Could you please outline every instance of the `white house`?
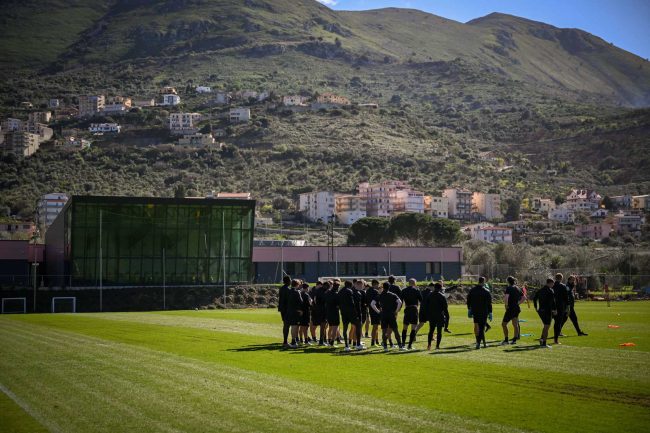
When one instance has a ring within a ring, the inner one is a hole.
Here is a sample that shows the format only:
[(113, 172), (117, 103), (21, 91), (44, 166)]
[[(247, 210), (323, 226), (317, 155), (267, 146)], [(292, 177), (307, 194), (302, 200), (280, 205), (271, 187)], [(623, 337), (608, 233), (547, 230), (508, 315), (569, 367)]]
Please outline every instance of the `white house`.
[(38, 202), (37, 207), (37, 219), (39, 224), (48, 227), (50, 226), (56, 217), (61, 211), (68, 200), (68, 196), (63, 193), (50, 193), (42, 196)]
[(501, 211), (501, 200), (499, 194), (495, 194), (478, 192), (474, 192), (472, 196), (472, 208), (473, 212), (476, 212), (489, 221), (497, 220), (503, 218)]
[(198, 131), (197, 124), (201, 119), (202, 117), (200, 113), (184, 113), (170, 113), (169, 118), (169, 129), (172, 134), (193, 134)]
[(328, 218), (335, 214), (336, 210), (336, 196), (335, 192), (323, 191), (321, 192), (313, 192), (300, 194), (299, 199), (299, 209), (308, 220), (315, 222), (319, 221), (328, 222)]
[(439, 197), (425, 196), (425, 212), (436, 218), (448, 218), (448, 199), (445, 197)]
[(565, 223), (573, 222), (574, 220), (575, 214), (574, 210), (569, 208), (566, 206), (562, 205), (548, 212), (548, 219), (554, 221)]
[(512, 243), (512, 236), (513, 230), (507, 227), (489, 226), (480, 226), (470, 232), (472, 239), (479, 240), (491, 243)]
[(361, 196), (355, 195), (340, 195), (335, 197), (335, 213), (339, 224), (347, 225), (351, 225), (358, 220), (367, 216), (366, 209), (366, 201)]
[(216, 92), (214, 100), (214, 104), (225, 105), (229, 104), (232, 98), (230, 93), (222, 91), (218, 91), (220, 92)]
[(545, 198), (534, 198), (532, 202), (532, 211), (547, 215), (549, 212), (557, 207), (554, 200)]
[(181, 99), (178, 95), (169, 93), (171, 94), (164, 94), (162, 97), (162, 103), (159, 105), (166, 106), (174, 106), (180, 104)]
[(573, 189), (566, 197), (566, 204), (567, 208), (575, 210), (597, 210), (603, 197), (595, 191), (584, 189)]
[(229, 118), (231, 123), (235, 123), (246, 122), (250, 120), (250, 108), (240, 107), (238, 108), (234, 108), (229, 111)]
[(212, 91), (211, 87), (207, 86), (197, 86), (195, 90), (196, 90), (197, 93), (211, 93)]
[(286, 95), (288, 96), (283, 96), (283, 102), (282, 100), (283, 105), (288, 106), (302, 106), (306, 105), (308, 98), (303, 96), (297, 95)]
[(116, 123), (92, 123), (89, 128), (90, 133), (120, 133), (122, 127)]

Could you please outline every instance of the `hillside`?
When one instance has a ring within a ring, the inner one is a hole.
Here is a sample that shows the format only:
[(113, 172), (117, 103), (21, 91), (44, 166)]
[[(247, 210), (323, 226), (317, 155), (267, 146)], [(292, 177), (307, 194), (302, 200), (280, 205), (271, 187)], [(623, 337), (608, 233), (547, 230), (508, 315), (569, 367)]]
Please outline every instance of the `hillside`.
[[(483, 191), (500, 191), (504, 197), (556, 196), (573, 187), (595, 188), (605, 194), (649, 192), (650, 110), (629, 107), (649, 104), (650, 68), (647, 62), (584, 32), (552, 26), (502, 14), (492, 14), (465, 24), (410, 9), (387, 9), (359, 12), (335, 12), (313, 0), (180, 0), (119, 0), (113, 1), (25, 0), (8, 2), (0, 18), (7, 31), (0, 32), (0, 117), (27, 118), (27, 112), (16, 107), (24, 100), (39, 106), (54, 96), (73, 106), (78, 95), (93, 92), (142, 98), (157, 96), (160, 86), (175, 85), (184, 103), (174, 110), (202, 112), (202, 127), (227, 130), (224, 150), (187, 150), (174, 148), (166, 127), (169, 109), (155, 108), (93, 121), (118, 121), (126, 130), (121, 136), (98, 138), (89, 151), (74, 153), (47, 145), (26, 161), (7, 156), (0, 158), (0, 205), (10, 206), (13, 213), (29, 214), (38, 195), (55, 190), (80, 193), (172, 196), (178, 187), (199, 195), (209, 190), (248, 190), (265, 202), (287, 203), (303, 191), (326, 189), (353, 192), (358, 181), (402, 178), (427, 193), (438, 194), (443, 187), (461, 185)], [(380, 108), (374, 111), (351, 108), (288, 115), (266, 104), (251, 104), (253, 118), (249, 124), (233, 126), (223, 119), (228, 108), (215, 106), (192, 90), (198, 84), (229, 91), (247, 89), (271, 91), (274, 95), (334, 91), (358, 103), (376, 102)], [(58, 138), (69, 128), (87, 129), (89, 120), (71, 119), (53, 124)], [(49, 20), (58, 24), (54, 29), (45, 25)]]
[(203, 61), (215, 66), (217, 56), (284, 57), (292, 51), (322, 59), (341, 59), (350, 64), (363, 65), (384, 62), (411, 62), (446, 61), (459, 58), (505, 77), (574, 91), (596, 93), (629, 105), (648, 105), (650, 101), (650, 66), (647, 61), (611, 45), (599, 38), (577, 29), (559, 29), (549, 25), (502, 14), (493, 14), (464, 24), (415, 10), (392, 8), (358, 12), (335, 12), (313, 0), (123, 0), (82, 2), (77, 0), (9, 1), (2, 15), (4, 30), (0, 36), (2, 70), (28, 66), (61, 70), (83, 65), (136, 61), (140, 59), (168, 59), (193, 53), (207, 55)]

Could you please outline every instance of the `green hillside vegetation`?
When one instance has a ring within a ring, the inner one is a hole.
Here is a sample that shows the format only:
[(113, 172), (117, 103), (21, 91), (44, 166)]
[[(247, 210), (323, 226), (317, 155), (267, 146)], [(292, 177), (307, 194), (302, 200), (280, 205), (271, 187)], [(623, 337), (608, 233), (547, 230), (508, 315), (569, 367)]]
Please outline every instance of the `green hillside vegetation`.
[[(335, 12), (314, 1), (219, 0), (83, 2), (45, 1), (37, 4), (28, 1), (8, 3), (2, 18), (10, 29), (35, 27), (22, 41), (14, 30), (0, 34), (2, 56), (0, 88), (0, 116), (26, 118), (28, 113), (15, 108), (23, 101), (31, 101), (38, 106), (54, 96), (73, 106), (79, 94), (100, 93), (141, 98), (156, 96), (161, 86), (177, 86), (184, 103), (173, 110), (198, 111), (204, 115), (203, 129), (226, 129), (225, 148), (205, 150), (175, 149), (166, 128), (169, 110), (155, 108), (91, 121), (116, 121), (130, 129), (116, 137), (96, 138), (91, 151), (73, 153), (47, 145), (25, 161), (9, 156), (1, 157), (0, 201), (16, 213), (29, 215), (39, 194), (57, 190), (80, 193), (172, 196), (177, 188), (200, 195), (210, 190), (249, 191), (266, 203), (291, 201), (302, 191), (327, 189), (352, 193), (360, 180), (405, 179), (426, 193), (439, 194), (443, 187), (463, 185), (481, 191), (500, 191), (504, 197), (524, 198), (542, 194), (554, 197), (573, 187), (592, 187), (604, 194), (648, 193), (650, 110), (624, 107), (636, 104), (647, 105), (650, 71), (646, 61), (579, 30), (562, 29), (498, 13), (464, 24), (412, 10), (388, 9), (360, 12)], [(208, 104), (211, 95), (196, 95), (191, 89), (198, 84), (229, 91), (247, 89), (271, 91), (276, 97), (294, 93), (309, 95), (330, 91), (347, 96), (355, 103), (378, 102), (378, 111), (355, 107), (289, 114), (263, 104), (252, 104), (253, 121), (246, 125), (229, 125), (224, 119), (227, 109)], [(51, 30), (37, 23), (35, 9), (56, 17), (65, 12), (74, 17)], [(87, 129), (90, 119), (62, 121), (52, 125), (58, 137), (65, 128)], [(57, 46), (37, 42), (51, 35)], [(65, 32), (65, 42), (53, 32)]]

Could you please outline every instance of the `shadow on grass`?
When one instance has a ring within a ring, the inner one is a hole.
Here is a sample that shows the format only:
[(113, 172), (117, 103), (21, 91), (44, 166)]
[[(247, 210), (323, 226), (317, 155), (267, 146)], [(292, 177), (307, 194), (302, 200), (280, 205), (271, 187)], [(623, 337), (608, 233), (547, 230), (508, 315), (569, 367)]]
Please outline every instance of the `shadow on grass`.
[(544, 348), (538, 344), (534, 344), (532, 345), (522, 346), (518, 346), (503, 350), (503, 352), (510, 353), (524, 352)]

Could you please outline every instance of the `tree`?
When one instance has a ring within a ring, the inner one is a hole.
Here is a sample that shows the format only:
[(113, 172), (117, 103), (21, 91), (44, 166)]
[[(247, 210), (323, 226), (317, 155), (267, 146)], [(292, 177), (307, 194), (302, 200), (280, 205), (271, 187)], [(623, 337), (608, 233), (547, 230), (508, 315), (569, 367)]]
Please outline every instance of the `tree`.
[(348, 244), (353, 245), (380, 245), (386, 242), (389, 237), (388, 232), (390, 224), (389, 220), (385, 218), (375, 217), (366, 217), (358, 220), (350, 227), (348, 234)]
[(185, 198), (186, 194), (186, 188), (184, 184), (178, 184), (174, 189), (174, 197), (177, 198)]
[(436, 245), (445, 246), (451, 245), (458, 241), (460, 234), (460, 222), (443, 218), (431, 218), (429, 225), (429, 230)]
[(431, 228), (432, 216), (420, 213), (409, 212), (396, 215), (390, 220), (389, 231), (389, 236), (391, 240), (403, 239), (408, 241), (411, 245), (428, 245), (432, 243), (433, 239)]
[(510, 198), (506, 200), (506, 209), (504, 217), (506, 221), (515, 221), (519, 219), (520, 213), (521, 201), (517, 198)]

